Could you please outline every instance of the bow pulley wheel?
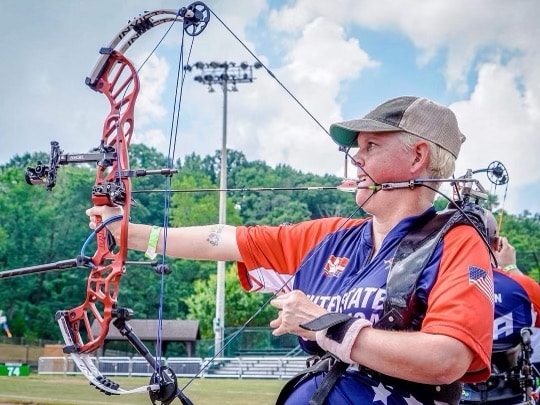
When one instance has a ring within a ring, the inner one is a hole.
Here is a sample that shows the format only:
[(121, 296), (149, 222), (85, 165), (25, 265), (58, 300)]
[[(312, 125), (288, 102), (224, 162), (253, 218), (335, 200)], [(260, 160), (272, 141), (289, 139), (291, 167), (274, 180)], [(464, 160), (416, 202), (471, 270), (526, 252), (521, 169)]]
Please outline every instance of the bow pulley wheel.
[(186, 34), (192, 36), (196, 36), (203, 32), (207, 25), (210, 19), (210, 9), (202, 2), (196, 1), (184, 9), (182, 9), (180, 14), (183, 18), (183, 28)]
[(509, 179), (508, 173), (506, 167), (502, 163), (498, 161), (493, 161), (495, 162), (490, 163), (487, 169), (487, 176), (490, 182), (496, 185), (503, 185), (508, 183)]
[(149, 391), (150, 398), (153, 405), (169, 405), (176, 397), (178, 390), (177, 378), (174, 372), (169, 367), (163, 366), (154, 372), (150, 380), (150, 384), (159, 384), (159, 390), (155, 391)]

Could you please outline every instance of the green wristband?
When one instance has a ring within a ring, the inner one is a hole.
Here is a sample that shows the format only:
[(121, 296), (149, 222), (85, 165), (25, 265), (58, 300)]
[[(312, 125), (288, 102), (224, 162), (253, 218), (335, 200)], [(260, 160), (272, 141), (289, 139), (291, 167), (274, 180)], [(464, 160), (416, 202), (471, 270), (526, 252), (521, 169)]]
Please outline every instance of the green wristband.
[(505, 271), (517, 270), (518, 268), (516, 264), (511, 264), (506, 266), (502, 269)]
[(153, 260), (157, 255), (156, 251), (160, 233), (162, 228), (157, 226), (152, 226), (152, 228), (149, 237), (147, 251), (146, 249), (145, 255), (148, 259)]

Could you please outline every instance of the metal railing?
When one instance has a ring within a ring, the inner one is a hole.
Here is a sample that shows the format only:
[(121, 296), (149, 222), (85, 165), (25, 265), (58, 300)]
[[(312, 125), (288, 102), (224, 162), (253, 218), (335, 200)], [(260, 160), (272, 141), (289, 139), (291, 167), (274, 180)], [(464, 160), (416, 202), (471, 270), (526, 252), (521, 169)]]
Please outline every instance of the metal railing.
[[(287, 357), (265, 356), (263, 357), (239, 357), (207, 358), (171, 357), (164, 360), (164, 364), (171, 368), (178, 377), (235, 378), (289, 379), (305, 368), (306, 357)], [(101, 373), (108, 376), (151, 376), (153, 371), (145, 359), (141, 357), (93, 357), (92, 360)], [(81, 374), (69, 356), (60, 356), (58, 357), (40, 357), (38, 363), (38, 374), (73, 375)]]

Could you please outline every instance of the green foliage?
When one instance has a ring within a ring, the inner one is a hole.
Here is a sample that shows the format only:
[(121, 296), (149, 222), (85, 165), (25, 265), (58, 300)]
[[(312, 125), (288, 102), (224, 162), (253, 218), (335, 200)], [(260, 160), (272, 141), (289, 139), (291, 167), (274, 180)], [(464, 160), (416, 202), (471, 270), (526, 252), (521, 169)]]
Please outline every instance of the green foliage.
[[(171, 201), (171, 224), (175, 226), (185, 226), (200, 225), (218, 223), (219, 219), (219, 192), (178, 192), (173, 195)], [(173, 189), (181, 190), (208, 189), (216, 189), (217, 187), (206, 174), (188, 169), (182, 168), (172, 183)], [(228, 224), (237, 225), (241, 223), (241, 220), (231, 201), (227, 201), (226, 219)]]
[(534, 278), (535, 280), (540, 281), (540, 213), (533, 214), (525, 210), (523, 213), (516, 216), (504, 213), (502, 218), (498, 218), (501, 224), (500, 235), (506, 237), (516, 250), (517, 264), (520, 270)]
[[(143, 223), (151, 223), (158, 224), (163, 223), (164, 194), (161, 192), (147, 192), (147, 190), (162, 190), (170, 187), (170, 178), (157, 175), (133, 178), (132, 185), (133, 193), (136, 205), (132, 207), (131, 214), (135, 221)], [(140, 144), (132, 144), (129, 151), (130, 157), (130, 165), (132, 169), (156, 169), (166, 168), (170, 167), (165, 156), (154, 149)]]
[(434, 202), (434, 207), (436, 211), (441, 211), (448, 207), (448, 200), (442, 197), (437, 197)]
[[(235, 200), (235, 206), (240, 209), (240, 213), (244, 224), (265, 224), (276, 225), (284, 223), (292, 223), (310, 219), (332, 216), (348, 216), (354, 213), (357, 208), (353, 194), (337, 191), (295, 190), (289, 191), (239, 192), (232, 194), (231, 199)], [(230, 171), (229, 178), (229, 187), (239, 189), (263, 187), (268, 188), (299, 188), (323, 186), (338, 186), (341, 180), (337, 177), (328, 175), (320, 176), (305, 174), (286, 165), (279, 165), (274, 169), (260, 161), (253, 161), (237, 167)]]
[[(227, 309), (225, 318), (225, 322), (228, 327), (242, 326), (251, 316), (264, 305), (270, 296), (263, 294), (254, 294), (246, 292), (242, 289), (236, 275), (236, 268), (233, 264), (226, 268), (225, 285), (225, 300)], [(201, 338), (208, 339), (213, 336), (213, 319), (215, 315), (215, 303), (217, 279), (216, 274), (212, 274), (206, 279), (196, 280), (194, 283), (194, 293), (189, 297), (185, 301), (189, 309), (189, 318), (199, 320), (201, 328)], [(270, 321), (275, 318), (276, 310), (272, 307), (267, 305), (261, 311), (252, 321), (251, 326), (267, 326)]]
[[(2, 213), (2, 222), (0, 226), (0, 268), (5, 269), (13, 269), (74, 258), (79, 254), (80, 247), (88, 232), (87, 219), (83, 212), (91, 203), (89, 192), (93, 179), (87, 168), (65, 168), (58, 178), (58, 184), (54, 191), (48, 192), (42, 187), (29, 187), (24, 180), (24, 171), (19, 166), (31, 158), (24, 158), (0, 169), (0, 187), (2, 194), (0, 201), (0, 209)], [(20, 333), (28, 338), (38, 337), (46, 339), (58, 338), (58, 331), (54, 324), (54, 314), (56, 310), (75, 305), (84, 297), (84, 286), (80, 281), (84, 276), (79, 273), (85, 270), (75, 269), (68, 273), (50, 273), (3, 280), (0, 292), (0, 303), (10, 319), (19, 319), (14, 314), (23, 313), (26, 324), (15, 322), (14, 333)]]

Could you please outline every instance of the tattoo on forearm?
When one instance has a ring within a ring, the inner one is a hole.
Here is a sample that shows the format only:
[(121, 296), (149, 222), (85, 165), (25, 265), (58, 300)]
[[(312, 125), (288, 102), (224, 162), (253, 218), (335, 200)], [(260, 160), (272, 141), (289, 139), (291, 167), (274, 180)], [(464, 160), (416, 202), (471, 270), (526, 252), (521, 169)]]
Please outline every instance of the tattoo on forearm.
[(223, 225), (217, 225), (212, 228), (210, 233), (208, 236), (207, 241), (213, 246), (217, 246), (219, 243), (220, 239), (220, 235), (224, 227)]

